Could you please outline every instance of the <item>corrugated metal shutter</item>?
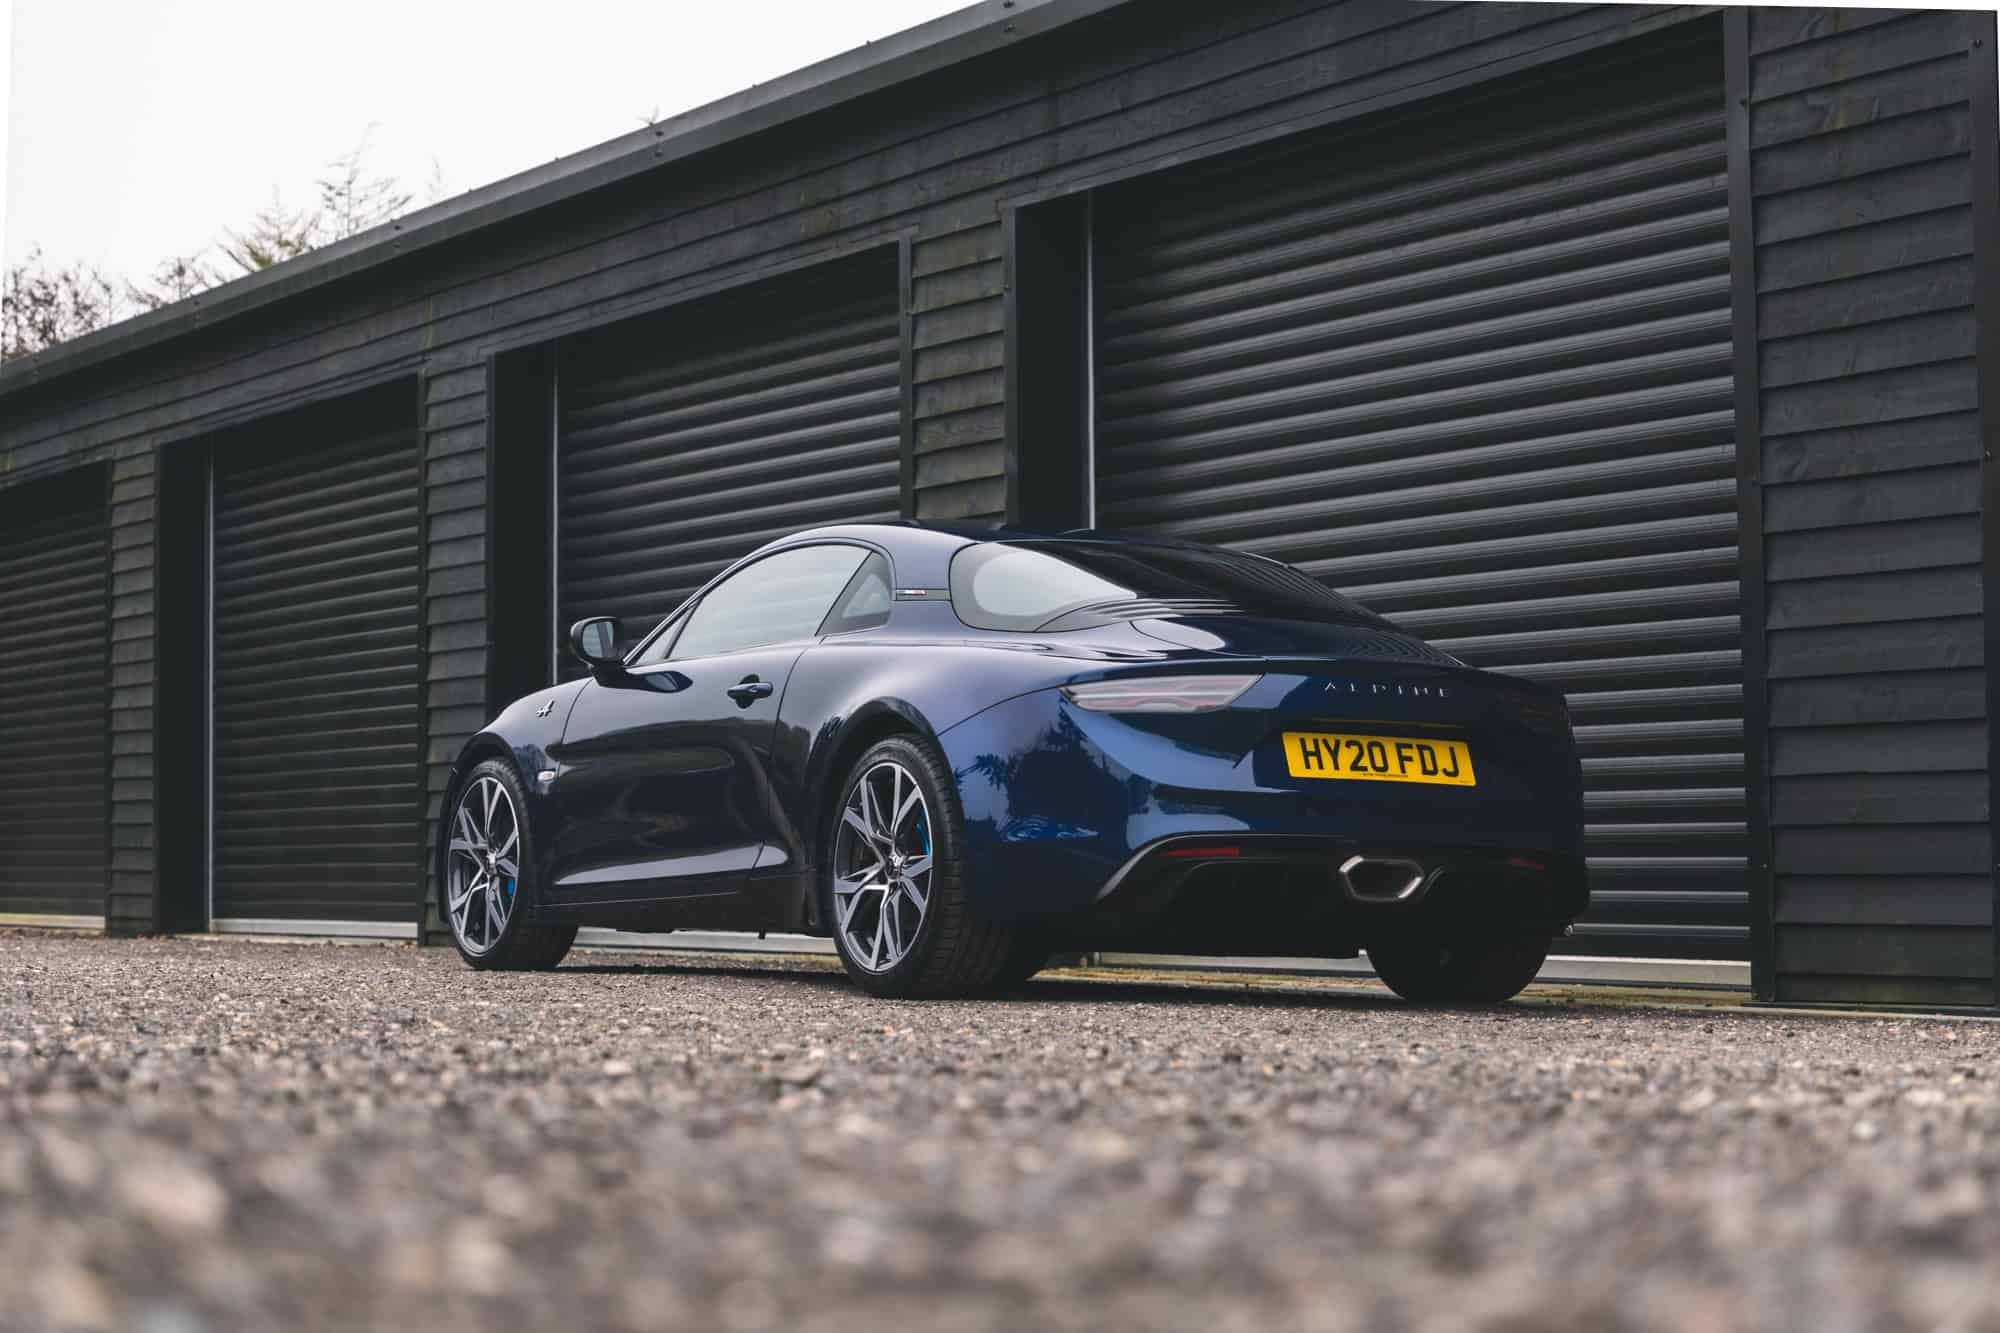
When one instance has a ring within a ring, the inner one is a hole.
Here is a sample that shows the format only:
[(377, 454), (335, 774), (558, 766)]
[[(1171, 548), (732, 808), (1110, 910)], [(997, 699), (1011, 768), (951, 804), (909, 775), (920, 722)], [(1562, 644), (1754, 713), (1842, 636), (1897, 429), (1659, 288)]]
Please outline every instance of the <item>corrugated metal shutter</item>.
[(413, 399), (401, 391), (219, 444), (214, 465), (214, 657), (215, 793), (213, 913), (216, 918), (414, 920), (420, 869), (420, 494)]
[(892, 520), (900, 515), (900, 366), (896, 265), (891, 254), (774, 280), (591, 333), (563, 346), (559, 370), (559, 462), (558, 619), (564, 626), (585, 615), (619, 616), (627, 641), (637, 638), (723, 567), (762, 543), (797, 529), (832, 522)]
[(1594, 73), (1571, 70), (1539, 86), (1354, 133), (1322, 135), (1102, 199), (1097, 207), (1099, 523), (1239, 546), (1298, 564), (1471, 663), (1558, 683), (1571, 698), (1587, 775), (1594, 910), (1572, 945), (1602, 952), (1743, 958), (1747, 919), (1725, 151), (1719, 53), (1706, 46)]
[(101, 468), (90, 468), (72, 477), (18, 487), (0, 496), (0, 723), (0, 760), (12, 778), (0, 809), (0, 912), (104, 917), (108, 861), (108, 554), (105, 481)]

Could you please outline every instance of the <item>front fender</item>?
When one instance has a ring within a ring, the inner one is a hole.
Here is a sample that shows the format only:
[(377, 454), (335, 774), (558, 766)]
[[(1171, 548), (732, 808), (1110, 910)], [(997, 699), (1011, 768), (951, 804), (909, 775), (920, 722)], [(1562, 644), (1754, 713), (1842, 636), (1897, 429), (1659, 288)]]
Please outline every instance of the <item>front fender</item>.
[[(533, 693), (512, 702), (460, 748), (449, 769), (439, 819), (441, 829), (450, 819), (452, 807), (469, 771), (488, 758), (506, 758), (513, 763), (528, 798), (529, 808), (525, 813), (536, 849), (553, 846), (554, 820), (552, 788), (540, 775), (557, 767), (550, 754), (562, 737), (573, 704), (590, 681), (577, 679)], [(443, 885), (447, 837), (440, 835), (434, 853), (434, 870), (438, 884)], [(545, 879), (546, 864), (536, 865), (538, 883)]]

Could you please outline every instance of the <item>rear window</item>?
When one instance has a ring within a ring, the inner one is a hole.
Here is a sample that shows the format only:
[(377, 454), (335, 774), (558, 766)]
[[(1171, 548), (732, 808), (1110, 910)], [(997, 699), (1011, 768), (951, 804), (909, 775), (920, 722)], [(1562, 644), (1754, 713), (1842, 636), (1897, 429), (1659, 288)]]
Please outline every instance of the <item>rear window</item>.
[(956, 554), (950, 569), (952, 603), (960, 619), (978, 629), (1054, 632), (1113, 621), (1174, 614), (1251, 614), (1303, 620), (1382, 624), (1380, 618), (1308, 575), (1281, 563), (1211, 547), (1054, 540), (981, 543)]

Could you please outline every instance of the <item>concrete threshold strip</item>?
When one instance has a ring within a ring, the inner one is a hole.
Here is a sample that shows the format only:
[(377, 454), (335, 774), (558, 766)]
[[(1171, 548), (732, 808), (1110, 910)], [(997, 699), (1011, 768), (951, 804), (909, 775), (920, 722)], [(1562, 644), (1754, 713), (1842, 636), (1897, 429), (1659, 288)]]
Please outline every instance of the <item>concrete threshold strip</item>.
[(415, 923), (389, 921), (301, 920), (246, 918), (223, 918), (212, 921), (210, 935), (231, 935), (273, 936), (300, 939), (332, 938), (337, 939), (414, 941), (418, 936)]
[(100, 916), (18, 913), (0, 913), (0, 928), (13, 927), (42, 929), (102, 932), (105, 920)]

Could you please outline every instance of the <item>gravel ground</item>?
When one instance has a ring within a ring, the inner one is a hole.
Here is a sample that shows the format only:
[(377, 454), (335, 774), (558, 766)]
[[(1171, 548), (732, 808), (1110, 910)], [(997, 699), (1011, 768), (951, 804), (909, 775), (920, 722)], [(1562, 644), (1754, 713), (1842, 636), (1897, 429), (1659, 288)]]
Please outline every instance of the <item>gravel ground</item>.
[(1537, 1004), (1480, 1012), (1415, 1012), (1369, 986), (1220, 987), (1044, 978), (999, 1001), (918, 1004), (870, 1001), (817, 966), (582, 952), (550, 976), (474, 975), (449, 952), (387, 947), (92, 939), (0, 933), (0, 1327), (130, 1328), (155, 1333), (237, 1328), (1152, 1329), (2000, 1329), (2000, 1025), (1966, 1022), (1808, 1018)]

